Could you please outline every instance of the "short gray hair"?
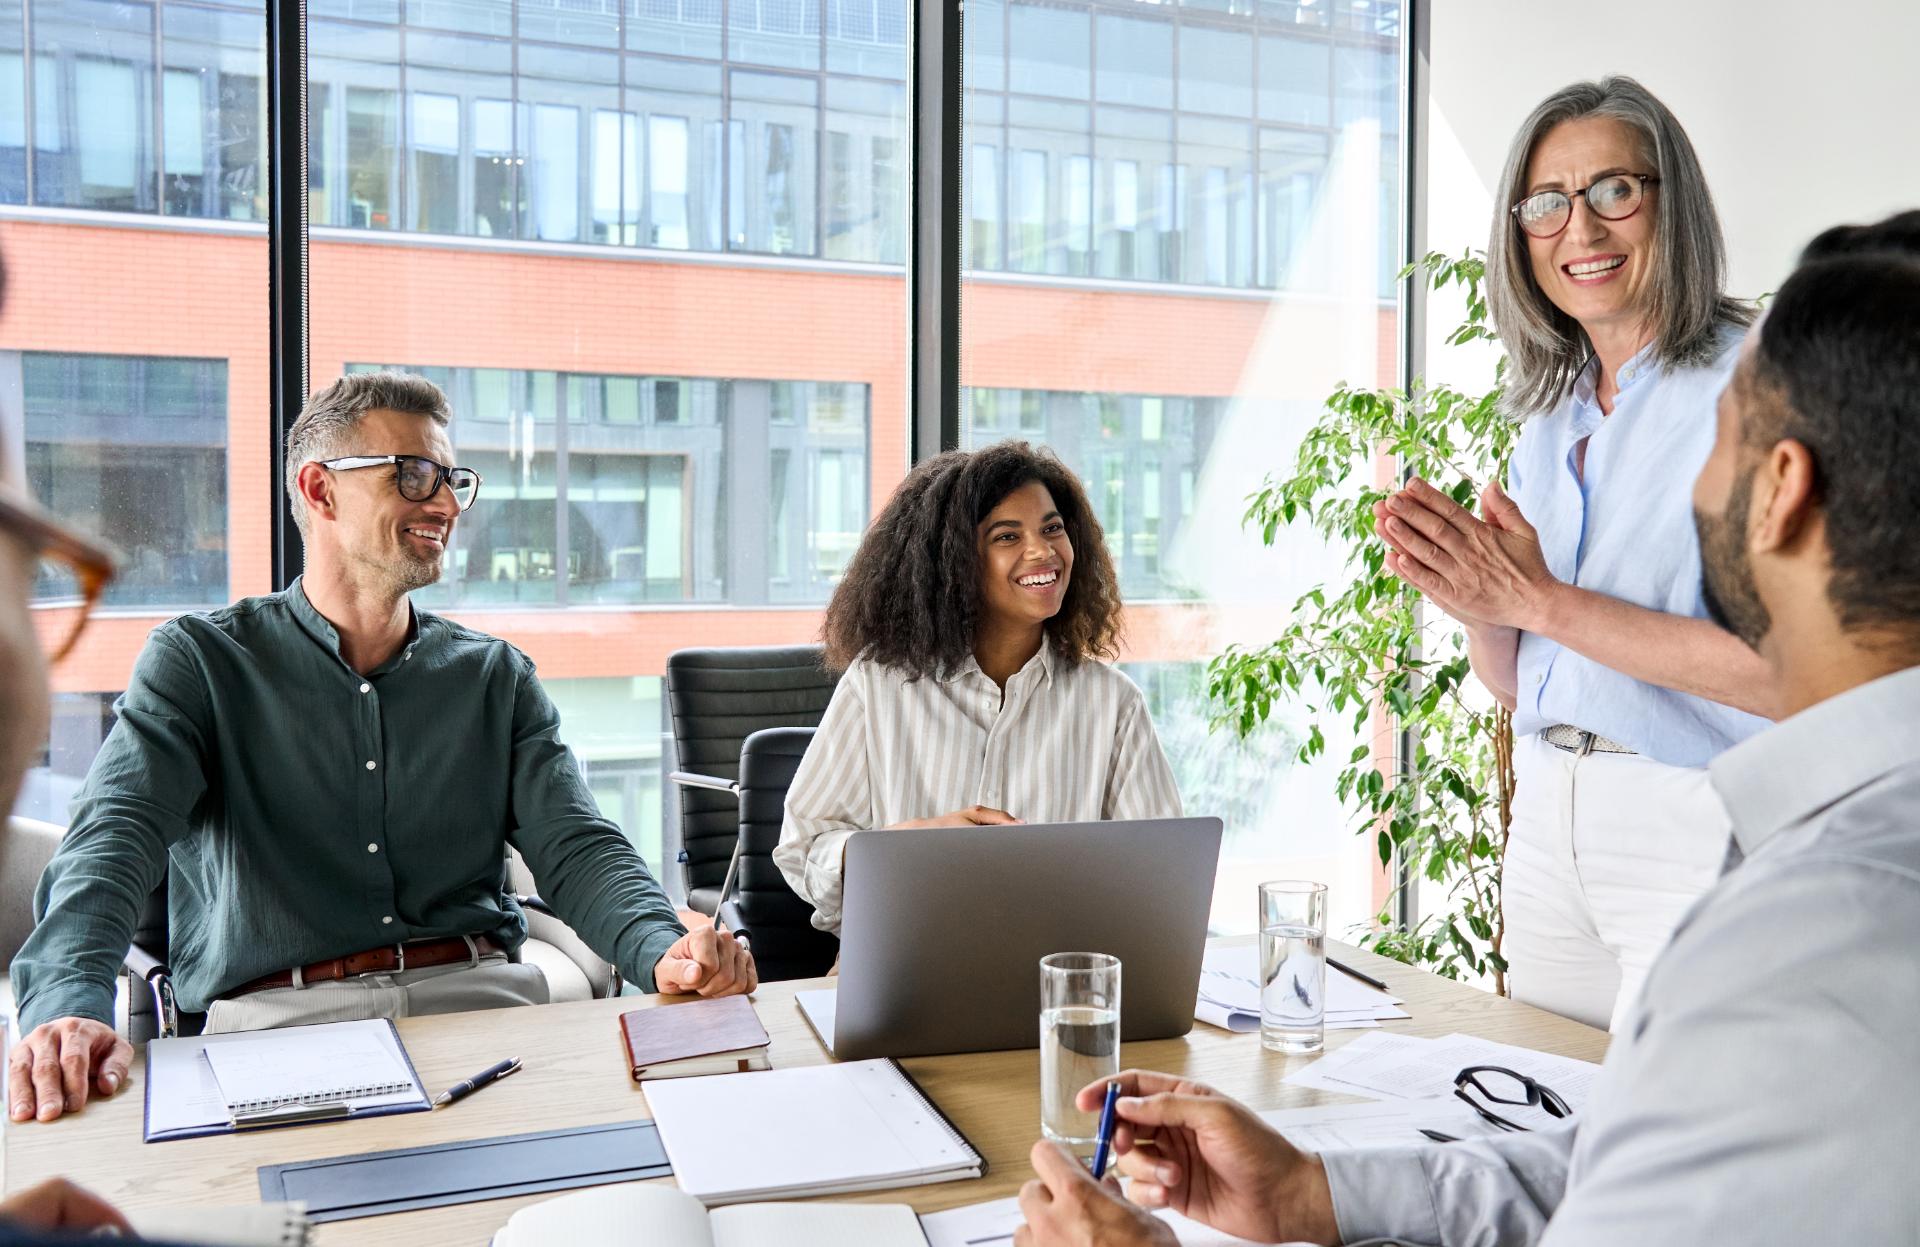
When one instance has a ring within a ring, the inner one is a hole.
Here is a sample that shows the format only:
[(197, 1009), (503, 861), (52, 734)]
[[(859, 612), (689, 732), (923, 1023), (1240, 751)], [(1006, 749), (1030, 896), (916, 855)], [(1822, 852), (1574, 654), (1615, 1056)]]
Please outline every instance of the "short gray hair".
[(1576, 82), (1554, 93), (1534, 109), (1513, 139), (1495, 198), (1487, 265), (1487, 295), (1490, 313), (1509, 360), (1503, 408), (1521, 418), (1546, 410), (1566, 393), (1594, 353), (1581, 326), (1549, 300), (1534, 279), (1526, 243), (1509, 210), (1526, 195), (1527, 169), (1537, 146), (1550, 130), (1566, 121), (1600, 116), (1625, 123), (1637, 133), (1659, 184), (1649, 297), (1657, 359), (1667, 366), (1696, 366), (1714, 358), (1722, 326), (1751, 324), (1754, 307), (1723, 294), (1726, 248), (1712, 197), (1690, 140), (1670, 109), (1632, 77), (1614, 76), (1595, 82)]
[(295, 521), (303, 538), (307, 537), (309, 521), (297, 487), (298, 472), (308, 462), (338, 457), (352, 452), (348, 443), (362, 418), (370, 411), (381, 409), (428, 417), (443, 429), (450, 424), (452, 412), (444, 391), (423, 377), (395, 371), (348, 374), (311, 396), (290, 431), (285, 464), (285, 485)]

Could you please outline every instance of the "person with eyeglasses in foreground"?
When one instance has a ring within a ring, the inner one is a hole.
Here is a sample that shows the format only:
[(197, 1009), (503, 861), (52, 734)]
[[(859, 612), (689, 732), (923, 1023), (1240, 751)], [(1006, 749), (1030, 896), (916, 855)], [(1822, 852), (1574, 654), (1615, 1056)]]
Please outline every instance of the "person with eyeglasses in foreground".
[(171, 620), (154, 629), (116, 706), (117, 718), (72, 806), (72, 823), (36, 891), (37, 926), (11, 965), (24, 1035), (9, 1062), (10, 1117), (49, 1121), (124, 1083), (133, 1051), (113, 1030), (113, 982), (147, 895), (168, 879), (171, 965), (179, 1008), (206, 1012), (207, 1033), (544, 1003), (548, 992), (539, 968), (510, 960), (527, 931), (525, 914), (501, 886), (507, 845), (521, 851), (546, 902), (600, 955), (645, 989), (712, 996), (750, 992), (758, 983), (751, 952), (730, 935), (707, 928), (690, 933), (620, 828), (602, 816), (560, 734), (558, 716), (527, 657), (509, 643), (413, 607), (408, 594), (438, 581), (456, 524), (481, 487), (477, 472), (455, 466), (445, 394), (428, 381), (400, 373), (349, 374), (313, 396), (290, 432), (285, 477), (306, 550), (305, 571), (286, 591)]
[(1667, 107), (1631, 77), (1570, 84), (1535, 107), (1512, 142), (1495, 203), (1486, 267), (1486, 300), (1508, 360), (1503, 407), (1523, 423), (1507, 469), (1507, 493), (1496, 481), (1483, 488), (1478, 515), (1419, 479), (1374, 506), (1388, 568), (1465, 628), (1474, 673), (1514, 715), (1516, 795), (1504, 865), (1505, 953), (1514, 998), (1596, 1026), (1617, 1026), (1681, 915), (1716, 878), (1728, 824), (1704, 768), (1721, 752), (1760, 731), (1777, 708), (1766, 670), (1755, 653), (1706, 617), (1687, 491), (1713, 440), (1714, 407), (1754, 308), (1724, 294), (1724, 247), (1712, 197), (1687, 134)]
[[(1126, 1247), (1175, 1241), (1144, 1209), (1164, 1206), (1254, 1242), (1443, 1244), (1447, 1247), (1684, 1247), (1920, 1243), (1920, 1189), (1910, 1171), (1920, 1140), (1920, 1066), (1912, 1059), (1920, 1017), (1920, 641), (1920, 281), (1920, 210), (1872, 226), (1836, 228), (1815, 239), (1744, 343), (1733, 378), (1718, 400), (1716, 443), (1691, 490), (1712, 616), (1766, 660), (1785, 719), (1714, 760), (1710, 775), (1732, 818), (1722, 878), (1684, 917), (1613, 1042), (1584, 1112), (1570, 1125), (1473, 1141), (1304, 1155), (1235, 1101), (1169, 1074), (1124, 1072), (1116, 1146), (1134, 1205), (1050, 1143), (1036, 1143), (1017, 1247)], [(1080, 1091), (1080, 1108), (1098, 1108), (1105, 1082)]]
[[(63, 604), (43, 614), (38, 627), (29, 605), (43, 560), (66, 569), (90, 602), (113, 574), (113, 556), (105, 547), (66, 528), (42, 511), (10, 480), (6, 438), (0, 436), (0, 843), (8, 834), (7, 812), (14, 808), (25, 772), (42, 749), (49, 721), (48, 665), (71, 649), (85, 618), (85, 608)], [(0, 1198), (0, 1246), (68, 1240), (46, 1238), (41, 1231), (87, 1232), (106, 1228), (131, 1233), (127, 1220), (109, 1204), (67, 1180), (55, 1178)], [(0, 292), (4, 292), (4, 269), (0, 267)]]

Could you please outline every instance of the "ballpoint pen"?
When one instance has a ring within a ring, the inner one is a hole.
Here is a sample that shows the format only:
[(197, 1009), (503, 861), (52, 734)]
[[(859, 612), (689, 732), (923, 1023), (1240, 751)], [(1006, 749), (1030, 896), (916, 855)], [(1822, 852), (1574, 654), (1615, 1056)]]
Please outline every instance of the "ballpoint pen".
[(1328, 956), (1326, 964), (1350, 977), (1374, 987), (1383, 992), (1390, 991), (1387, 984), (1380, 980), (1360, 972), (1349, 966)]
[(520, 1058), (508, 1058), (470, 1078), (454, 1084), (434, 1100), (434, 1107), (437, 1108), (457, 1101), (488, 1085), (521, 1069)]
[(1115, 1080), (1108, 1083), (1097, 1132), (1096, 1148), (1092, 1164), (1092, 1176), (1097, 1182), (1103, 1178), (1113, 1134), (1116, 1102), (1120, 1091), (1120, 1083)]

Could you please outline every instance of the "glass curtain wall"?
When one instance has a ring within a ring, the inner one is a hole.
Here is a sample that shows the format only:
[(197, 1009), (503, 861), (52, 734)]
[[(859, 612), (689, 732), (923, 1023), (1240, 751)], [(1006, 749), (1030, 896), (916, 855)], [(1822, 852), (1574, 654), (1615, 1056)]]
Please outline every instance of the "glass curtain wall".
[[(270, 588), (270, 559), (263, 516), (269, 477), (265, 197), (265, 9), (258, 4), (196, 0), (0, 0), (0, 254), (8, 273), (0, 316), (0, 467), (65, 520), (102, 537), (121, 553), (121, 566), (78, 650), (52, 672), (55, 693), (52, 729), (16, 813), (58, 823), (112, 720), (111, 706), (153, 624), (179, 611), (212, 608)], [(65, 601), (76, 587), (50, 570), (35, 582), (36, 601)]]
[(320, 0), (311, 22), (313, 383), (383, 366), (428, 376), (450, 395), (457, 460), (483, 474), (480, 499), (457, 525), (443, 580), (416, 601), (520, 645), (537, 662), (599, 801), (672, 886), (676, 845), (660, 678), (668, 653), (688, 645), (806, 642), (874, 507), (905, 471), (906, 0), (822, 7), (810, 0)]
[(1251, 742), (1210, 731), (1203, 663), (1230, 642), (1269, 639), (1300, 592), (1338, 568), (1311, 542), (1269, 551), (1239, 526), (1245, 499), (1267, 472), (1283, 469), (1323, 398), (1341, 381), (1391, 383), (1395, 377), (1393, 287), (1397, 268), (1401, 5), (1380, 0), (1225, 0), (1156, 6), (1125, 0), (976, 0), (966, 10), (962, 337), (962, 442), (973, 448), (1011, 437), (1049, 445), (1084, 481), (1121, 575), (1129, 636), (1122, 667), (1144, 688), (1191, 813), (1222, 815), (1228, 830), (1213, 919), (1218, 930), (1252, 930), (1256, 881), (1293, 874), (1329, 881), (1337, 930), (1370, 917), (1380, 893), (1369, 846), (1349, 835), (1328, 778), (1290, 763), (1305, 724), (1284, 710)]

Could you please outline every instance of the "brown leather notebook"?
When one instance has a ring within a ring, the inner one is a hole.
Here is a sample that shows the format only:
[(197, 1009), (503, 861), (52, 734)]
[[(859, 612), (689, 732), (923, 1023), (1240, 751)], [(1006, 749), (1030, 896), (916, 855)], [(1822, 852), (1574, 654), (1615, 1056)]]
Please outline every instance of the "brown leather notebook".
[(629, 1011), (620, 1016), (622, 1044), (634, 1080), (640, 1080), (769, 1069), (767, 1050), (770, 1039), (747, 996), (732, 996)]

